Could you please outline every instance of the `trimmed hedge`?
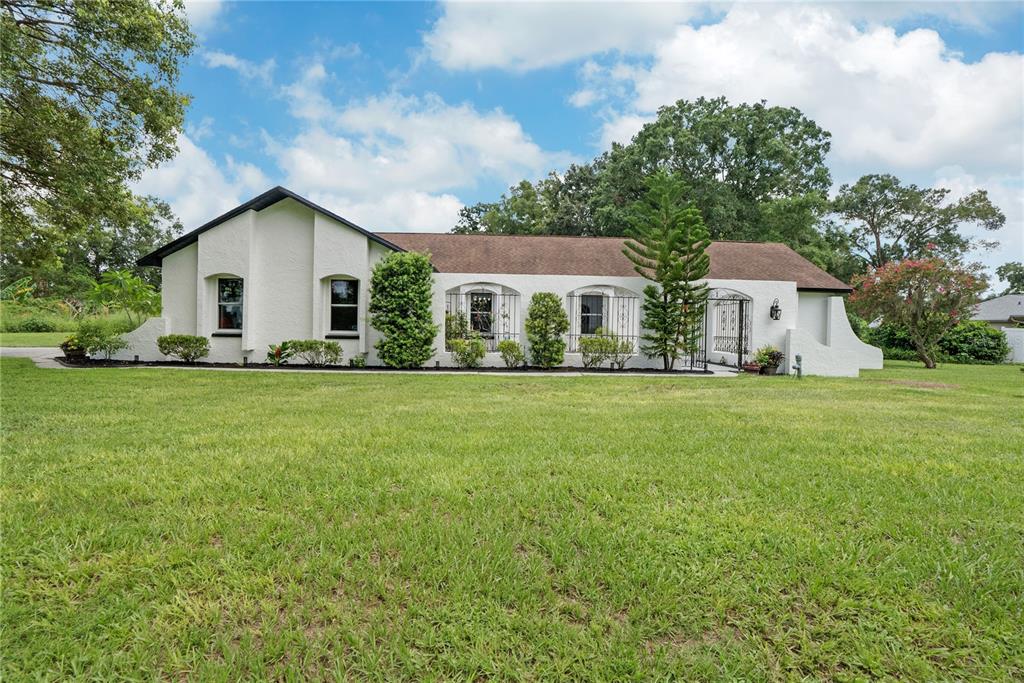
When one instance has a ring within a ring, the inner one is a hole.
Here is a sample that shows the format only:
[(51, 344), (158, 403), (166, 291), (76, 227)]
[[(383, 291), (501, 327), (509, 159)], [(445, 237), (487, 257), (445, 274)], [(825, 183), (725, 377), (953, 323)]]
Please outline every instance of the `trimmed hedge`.
[(178, 334), (160, 336), (157, 340), (158, 348), (161, 354), (180, 358), (184, 362), (192, 363), (209, 355), (209, 340), (201, 336)]

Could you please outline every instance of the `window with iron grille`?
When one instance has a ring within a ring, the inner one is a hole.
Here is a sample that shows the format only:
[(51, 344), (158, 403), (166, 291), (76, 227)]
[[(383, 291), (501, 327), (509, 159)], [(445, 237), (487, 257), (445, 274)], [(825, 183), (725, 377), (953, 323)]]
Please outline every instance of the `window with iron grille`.
[(599, 328), (604, 327), (604, 297), (601, 295), (582, 295), (580, 298), (580, 334), (595, 334)]
[(493, 329), (493, 294), (488, 292), (474, 292), (469, 295), (470, 321), (470, 329), (478, 333), (482, 336), (491, 336)]

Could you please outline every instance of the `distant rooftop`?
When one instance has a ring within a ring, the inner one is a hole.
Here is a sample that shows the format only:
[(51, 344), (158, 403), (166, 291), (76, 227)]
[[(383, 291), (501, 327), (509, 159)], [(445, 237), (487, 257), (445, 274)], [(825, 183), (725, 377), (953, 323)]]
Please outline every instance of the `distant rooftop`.
[(1024, 294), (1007, 294), (983, 302), (977, 305), (972, 319), (991, 322), (1024, 321)]

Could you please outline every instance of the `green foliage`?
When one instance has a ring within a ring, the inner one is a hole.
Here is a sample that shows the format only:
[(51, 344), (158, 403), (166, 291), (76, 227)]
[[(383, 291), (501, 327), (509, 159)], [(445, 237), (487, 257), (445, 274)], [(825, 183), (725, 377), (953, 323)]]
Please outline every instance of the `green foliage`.
[(1007, 287), (1002, 293), (1003, 295), (1010, 294), (1024, 294), (1024, 263), (1018, 262), (1008, 262), (996, 268), (996, 274), (999, 279), (1007, 282)]
[(886, 264), (855, 280), (856, 290), (849, 300), (855, 311), (870, 319), (878, 319), (901, 328), (908, 334), (919, 357), (926, 367), (934, 369), (938, 343), (943, 335), (961, 320), (969, 316), (980, 292), (986, 288), (985, 281), (972, 270), (956, 264), (950, 264), (938, 259), (930, 258)]
[(543, 368), (550, 368), (561, 364), (564, 360), (565, 342), (563, 335), (569, 330), (569, 321), (559, 296), (549, 292), (537, 292), (532, 296), (528, 309), (525, 326), (529, 349), (531, 364)]
[(366, 355), (362, 353), (357, 354), (350, 358), (349, 362), (351, 367), (358, 368), (362, 368), (366, 367)]
[(306, 340), (290, 340), (282, 343), (290, 350), (291, 354), (298, 357), (307, 365), (318, 367), (337, 364), (341, 361), (342, 351), (339, 342), (326, 340), (308, 339)]
[(446, 312), (445, 317), (445, 347), (449, 352), (452, 348), (452, 340), (465, 339), (469, 336), (469, 321), (467, 316), (463, 311), (458, 311), (454, 313)]
[(784, 355), (779, 349), (772, 345), (766, 345), (757, 349), (754, 355), (754, 362), (758, 364), (762, 369), (777, 369), (784, 359)]
[(885, 349), (897, 349), (910, 351), (914, 351), (914, 343), (910, 335), (905, 328), (893, 323), (883, 323), (874, 328), (870, 328), (865, 339), (870, 344)]
[(831, 255), (815, 225), (827, 210), (827, 193), (832, 183), (824, 160), (830, 146), (830, 135), (796, 109), (753, 104), (730, 105), (724, 98), (699, 100), (682, 100), (660, 109), (656, 121), (646, 124), (628, 145), (616, 145), (589, 164), (572, 165), (562, 174), (552, 173), (537, 183), (519, 182), (497, 201), (464, 208), (454, 231), (520, 234), (563, 234), (593, 236), (619, 236), (629, 223), (630, 206), (646, 193), (649, 176), (665, 168), (688, 187), (688, 195), (709, 226), (715, 239), (748, 239), (782, 241), (819, 262)]
[(584, 368), (594, 368), (599, 367), (607, 361), (613, 369), (623, 369), (625, 365), (634, 354), (634, 349), (632, 341), (628, 339), (621, 339), (618, 335), (603, 328), (598, 328), (595, 334), (581, 337), (579, 341), (579, 347)]
[(938, 347), (943, 356), (951, 362), (964, 363), (1002, 363), (1011, 351), (1004, 333), (981, 321), (964, 321), (952, 328), (940, 339)]
[(683, 196), (685, 188), (680, 179), (660, 170), (649, 178), (647, 195), (634, 205), (630, 218), (629, 238), (623, 251), (640, 275), (658, 284), (645, 287), (643, 308), (645, 333), (643, 351), (650, 357), (662, 357), (664, 369), (672, 369), (679, 356), (695, 351), (701, 337), (708, 290), (706, 283), (698, 283), (709, 273), (710, 261), (705, 249), (710, 245), (707, 231), (697, 209), (686, 206)]
[(486, 354), (486, 346), (479, 334), (473, 333), (467, 338), (453, 339), (451, 342), (451, 353), (453, 359), (459, 367), (468, 368), (472, 368), (479, 367)]
[(157, 340), (159, 352), (166, 356), (175, 356), (187, 363), (192, 363), (209, 355), (209, 340), (201, 336), (178, 334), (160, 336)]
[(279, 344), (274, 344), (268, 345), (268, 351), (266, 355), (266, 361), (276, 367), (286, 364), (288, 360), (295, 355), (295, 350), (289, 341), (284, 341)]
[(93, 2), (4, 0), (0, 23), (0, 222), (4, 227), (4, 270), (13, 264), (32, 269), (59, 262), (66, 246), (80, 244), (79, 237), (107, 226), (132, 224), (148, 202), (133, 195), (129, 187), (143, 171), (175, 156), (177, 134), (181, 129), (188, 97), (177, 91), (180, 65), (193, 49), (193, 39), (180, 2), (140, 0)]
[(961, 225), (972, 224), (991, 231), (1000, 229), (1005, 223), (1005, 215), (988, 200), (986, 191), (978, 190), (954, 202), (947, 201), (950, 190), (943, 188), (921, 188), (913, 184), (903, 185), (896, 176), (871, 174), (861, 177), (854, 185), (844, 184), (832, 204), (832, 211), (846, 224), (852, 253), (869, 266), (878, 268), (890, 262), (936, 256), (956, 261), (979, 242), (958, 231)]
[(137, 327), (149, 316), (159, 312), (161, 298), (152, 285), (128, 271), (106, 271), (90, 293), (90, 299), (96, 304), (115, 311), (120, 311), (124, 313), (133, 327)]
[(520, 367), (526, 363), (526, 353), (522, 346), (516, 341), (512, 339), (506, 339), (498, 342), (497, 349), (501, 357), (507, 368), (512, 369)]
[(15, 280), (0, 290), (0, 300), (5, 301), (25, 302), (32, 299), (35, 288), (35, 284), (31, 281), (31, 277), (26, 276)]
[(847, 310), (847, 318), (852, 330), (859, 339), (866, 341), (871, 333), (871, 329), (868, 322), (850, 310)]
[(122, 336), (125, 330), (113, 321), (95, 320), (85, 320), (80, 323), (76, 334), (78, 345), (85, 350), (91, 356), (102, 354), (108, 360), (115, 353), (128, 347), (127, 343)]
[(383, 336), (375, 345), (381, 361), (390, 367), (411, 368), (422, 366), (434, 353), (433, 343), (439, 327), (433, 322), (431, 308), (433, 280), (433, 271), (428, 255), (412, 252), (394, 252), (375, 264), (371, 277), (371, 288), (369, 309), (371, 326)]

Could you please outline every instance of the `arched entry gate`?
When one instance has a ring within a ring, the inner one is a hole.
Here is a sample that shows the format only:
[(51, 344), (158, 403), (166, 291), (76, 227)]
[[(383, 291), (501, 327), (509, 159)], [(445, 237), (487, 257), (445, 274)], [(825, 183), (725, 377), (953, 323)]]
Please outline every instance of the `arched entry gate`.
[(691, 330), (690, 338), (699, 340), (688, 355), (679, 359), (682, 369), (707, 371), (709, 363), (739, 368), (751, 357), (752, 323), (752, 298), (734, 290), (719, 288), (710, 291), (700, 329)]

